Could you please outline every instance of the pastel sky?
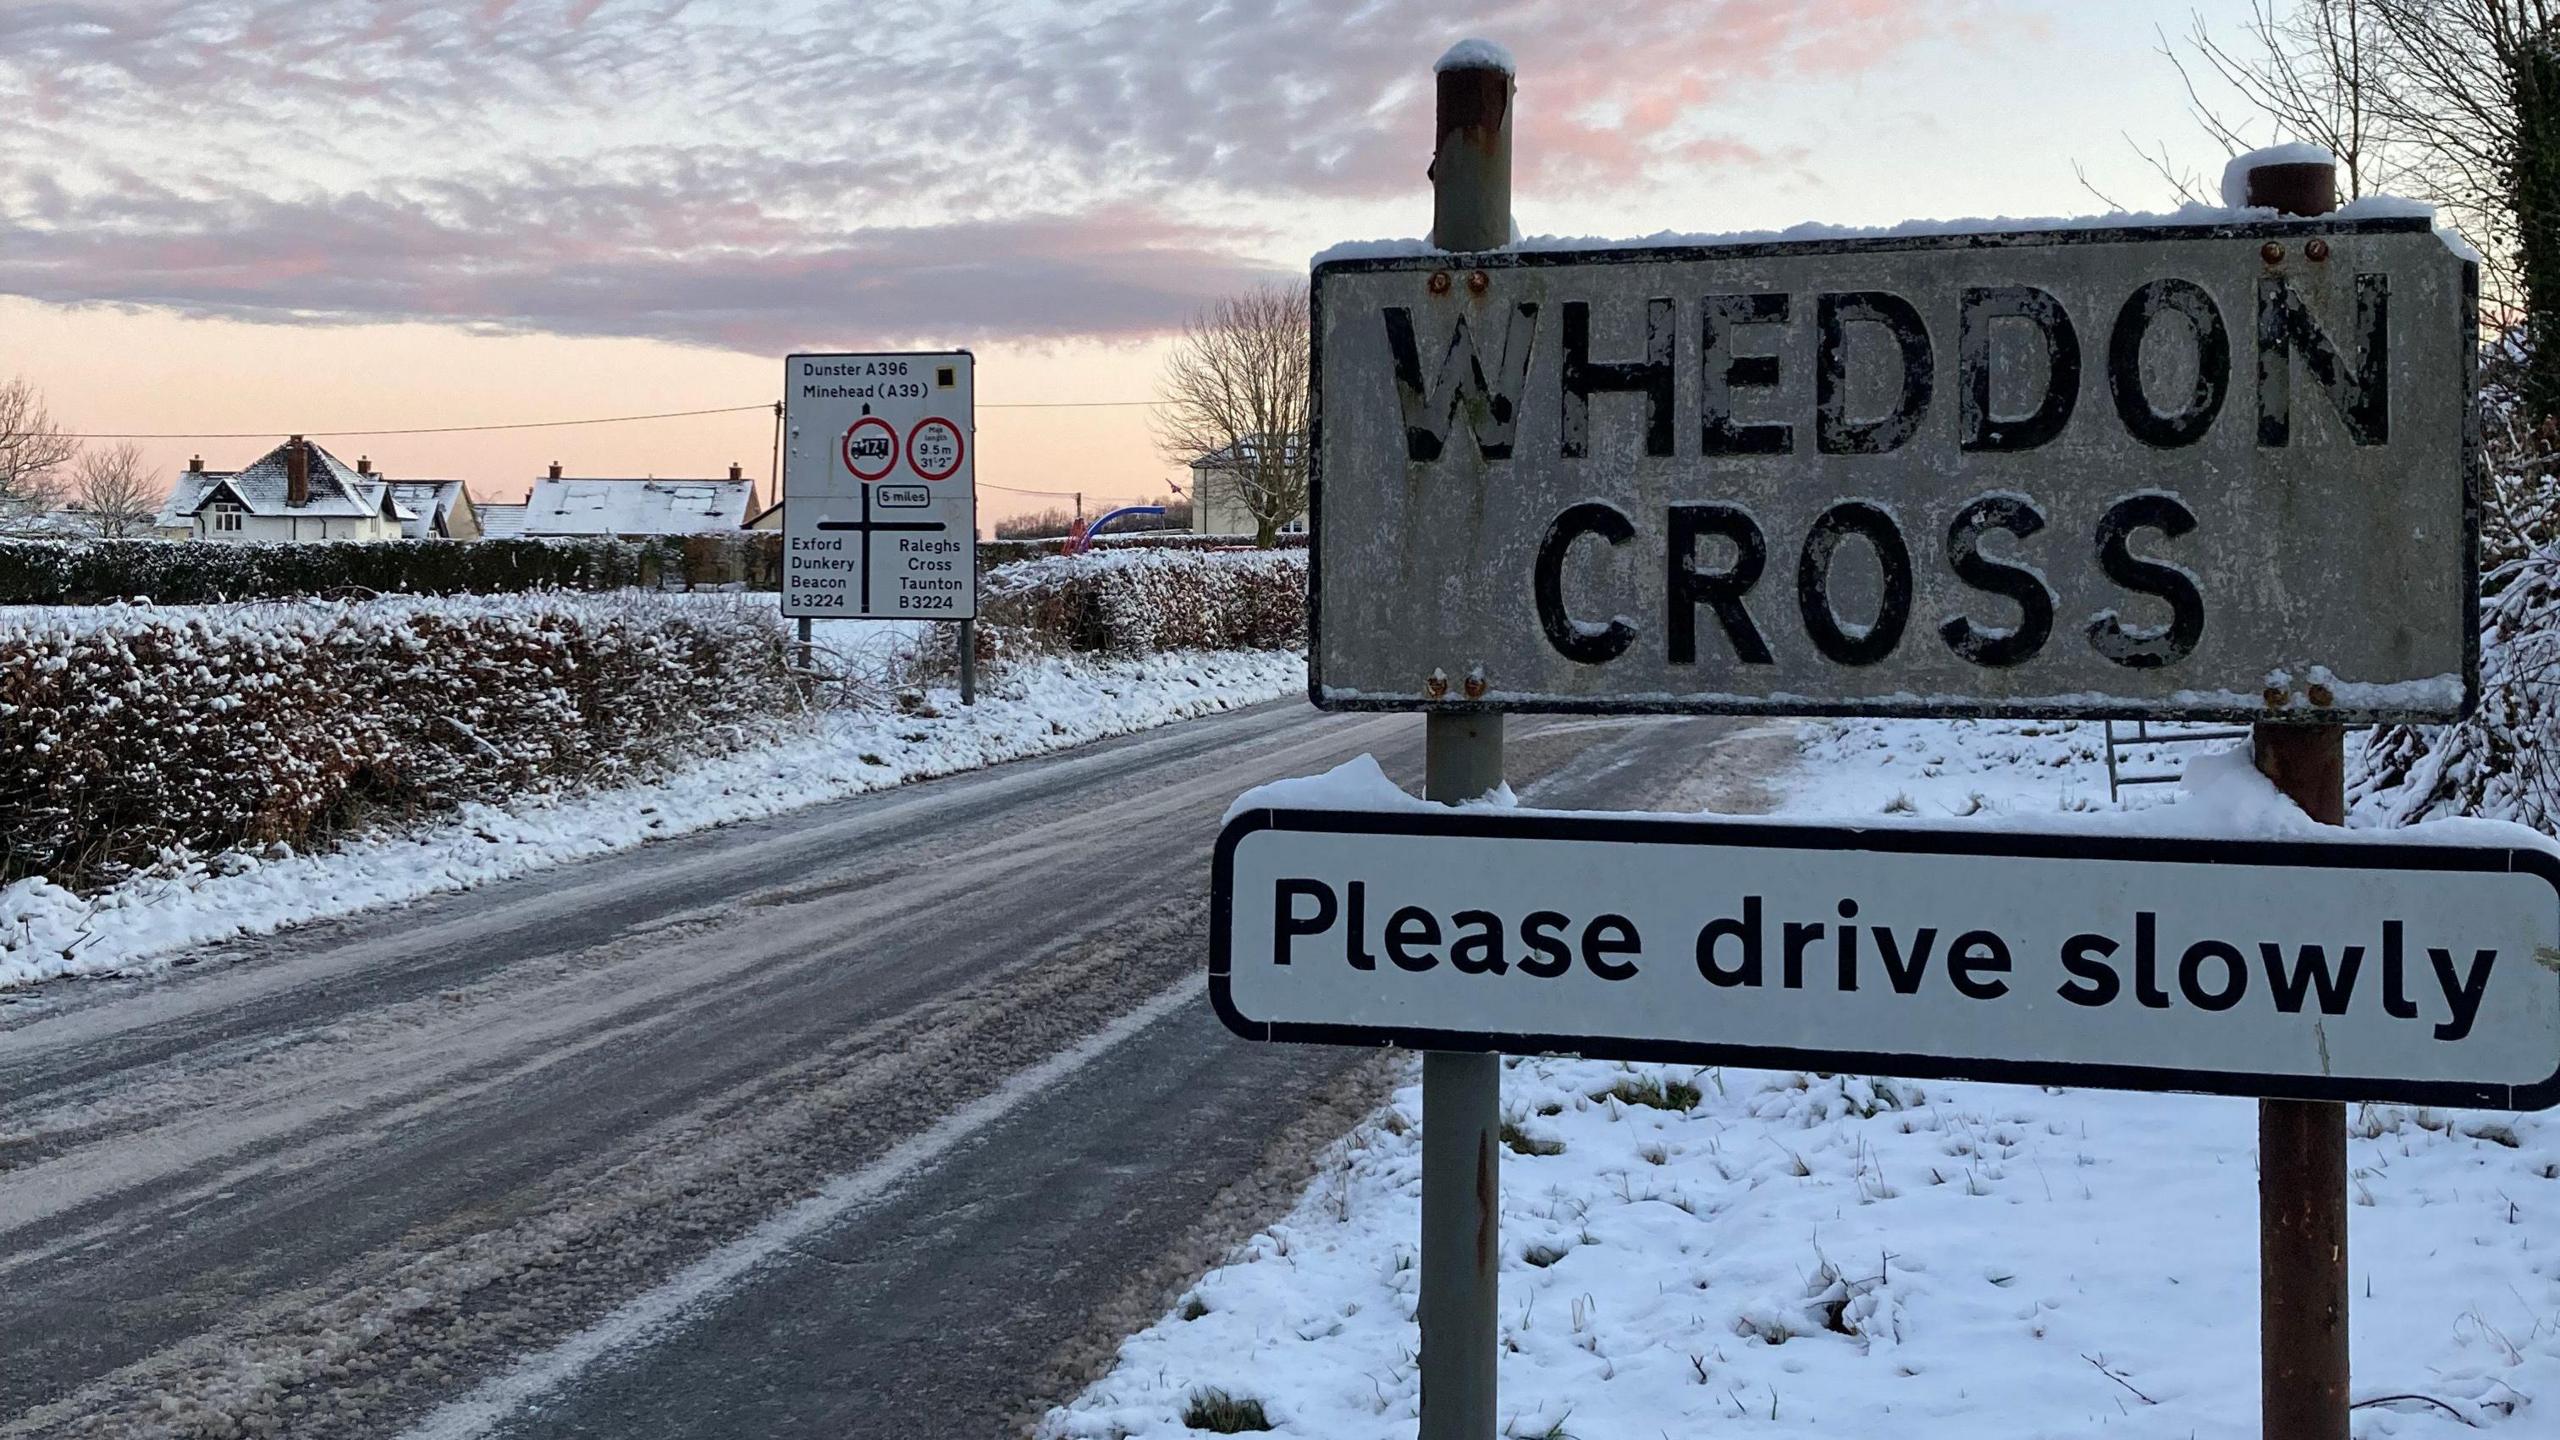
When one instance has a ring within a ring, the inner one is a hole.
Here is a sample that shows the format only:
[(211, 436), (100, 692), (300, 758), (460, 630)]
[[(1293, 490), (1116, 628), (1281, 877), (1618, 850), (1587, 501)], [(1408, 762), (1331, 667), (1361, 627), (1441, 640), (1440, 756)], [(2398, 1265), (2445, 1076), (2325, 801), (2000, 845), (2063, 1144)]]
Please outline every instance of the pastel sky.
[[(148, 440), (155, 465), (240, 465), (279, 436), (769, 405), (789, 350), (969, 346), (980, 354), (980, 477), (988, 515), (1057, 503), (1027, 490), (1158, 497), (1175, 469), (1153, 451), (1144, 408), (998, 409), (1005, 404), (1152, 399), (1170, 331), (1206, 297), (1296, 272), (1326, 243), (1425, 229), (1431, 61), (1451, 40), (1480, 33), (1519, 56), (1517, 221), (1528, 233), (1621, 234), (2101, 210), (2072, 167), (2127, 206), (2170, 200), (2120, 132), (2217, 171), (2153, 32), (2185, 25), (2189, 0), (1518, 0), (1466, 10), (1417, 1), (1201, 5), (1162, 0), (891, 6), (816, 0), (7, 0), (0, 4), (0, 377), (23, 373), (77, 432), (255, 432), (268, 438)], [(582, 474), (768, 473), (770, 413), (548, 430), (324, 439), (396, 475), (464, 477), (484, 497), (515, 498), (549, 460)], [(2228, 26), (2245, 0), (2203, 0), (2206, 16)]]

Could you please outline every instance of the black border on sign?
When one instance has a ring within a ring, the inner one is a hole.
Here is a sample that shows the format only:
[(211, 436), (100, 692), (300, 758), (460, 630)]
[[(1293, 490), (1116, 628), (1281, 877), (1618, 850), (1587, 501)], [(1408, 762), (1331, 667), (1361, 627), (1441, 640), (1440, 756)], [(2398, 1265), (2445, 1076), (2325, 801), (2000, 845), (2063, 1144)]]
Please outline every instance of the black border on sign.
[(1847, 1050), (1834, 1051), (1719, 1043), (1252, 1020), (1237, 1009), (1231, 991), (1234, 857), (1245, 838), (1264, 831), (1548, 840), (1569, 842), (1799, 849), (2000, 858), (2121, 860), (2270, 867), (2530, 874), (2550, 884), (2560, 911), (2560, 859), (2540, 850), (2346, 842), (2228, 840), (1903, 829), (1450, 811), (1339, 812), (1256, 808), (1234, 815), (1219, 835), (1213, 858), (1209, 991), (1213, 1008), (1229, 1030), (1244, 1039), (1481, 1053), (1574, 1054), (1603, 1059), (1877, 1074), (1906, 1077), (2293, 1099), (2417, 1104), (2526, 1111), (2560, 1105), (2560, 1053), (2550, 1076), (2528, 1085), (2284, 1075), (2052, 1061), (2022, 1061)]
[[(1511, 699), (1429, 699), (1419, 694), (1338, 696), (1327, 691), (1322, 672), (1323, 456), (1322, 345), (1325, 280), (1331, 275), (1445, 269), (1503, 270), (1647, 263), (1677, 263), (1805, 255), (1988, 250), (2157, 241), (2284, 239), (2315, 236), (2434, 233), (2429, 218), (2408, 216), (2341, 220), (2320, 218), (2203, 224), (1938, 234), (1549, 251), (1433, 252), (1327, 260), (1311, 266), (1308, 546), (1308, 700), (1321, 710), (1353, 712), (1801, 715), (1903, 718), (2045, 718), (2288, 723), (2441, 723), (2469, 718), (2477, 706), (2480, 684), (2478, 575), (2482, 481), (2477, 406), (2469, 407), (2461, 456), (2464, 565), (2470, 580), (2462, 585), (2463, 695), (2453, 714), (2377, 707), (2290, 708), (2275, 712), (2244, 706), (2183, 706), (2114, 697), (2083, 704), (2027, 700), (1802, 701), (1796, 700), (1655, 700), (1555, 694)], [(2467, 327), (2457, 337), (2467, 392), (2477, 391), (2477, 348)], [(2465, 260), (2467, 309), (2477, 311), (2478, 263)]]

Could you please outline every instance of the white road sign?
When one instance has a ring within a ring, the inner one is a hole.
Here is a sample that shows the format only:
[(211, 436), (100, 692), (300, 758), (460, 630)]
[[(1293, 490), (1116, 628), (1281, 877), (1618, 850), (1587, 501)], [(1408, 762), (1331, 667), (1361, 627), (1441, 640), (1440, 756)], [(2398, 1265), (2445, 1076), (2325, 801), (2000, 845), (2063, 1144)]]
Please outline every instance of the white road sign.
[(2476, 267), (2414, 217), (1325, 260), (1313, 272), (1316, 385), (1311, 695), (1326, 708), (2108, 716), (2361, 721), (2451, 718), (2466, 711), (2476, 684), (2476, 486), (2471, 480)]
[(783, 614), (797, 618), (975, 619), (973, 357), (966, 351), (907, 354), (812, 354), (787, 357), (785, 402)]
[(1470, 813), (1370, 813), (1253, 809), (1231, 820), (1214, 855), (1212, 1001), (1231, 1031), (1255, 1039), (1607, 1057), (2248, 1095), (2538, 1109), (2560, 1103), (2560, 869), (2544, 851), (2358, 842), (2176, 840)]

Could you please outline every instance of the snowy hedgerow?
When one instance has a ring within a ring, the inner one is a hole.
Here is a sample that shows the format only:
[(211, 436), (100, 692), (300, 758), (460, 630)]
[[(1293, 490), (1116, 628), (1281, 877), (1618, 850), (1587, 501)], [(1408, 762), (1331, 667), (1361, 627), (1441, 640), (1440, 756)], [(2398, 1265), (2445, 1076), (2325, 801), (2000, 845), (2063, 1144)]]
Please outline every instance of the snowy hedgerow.
[(0, 880), (42, 873), (69, 884), (109, 880), (174, 853), (302, 843), (382, 814), (407, 816), (471, 800), (623, 778), (680, 757), (735, 747), (797, 707), (784, 630), (769, 604), (626, 595), (617, 597), (486, 597), (17, 613), (0, 633)]
[(560, 590), (590, 591), (737, 584), (771, 591), (779, 586), (780, 536), (771, 532), (667, 537), (638, 542), (604, 537), (521, 538), (459, 542), (440, 540), (235, 544), (195, 541), (109, 540), (60, 543), (0, 540), (0, 605), (96, 604), (122, 599), (188, 604), (360, 594), (478, 594)]
[(2386, 726), (2368, 740), (2351, 777), (2349, 800), (2358, 822), (2394, 826), (2450, 816), (2482, 816), (2516, 821), (2550, 833), (2560, 833), (2560, 754), (2549, 747), (2560, 712), (2553, 687), (2560, 682), (2560, 546), (2546, 546), (2491, 574), (2482, 603), (2480, 704), (2471, 718), (2453, 726)]
[(1303, 646), (1306, 630), (1307, 555), (1302, 551), (1195, 551), (1130, 548), (1027, 561), (990, 570), (983, 583), (982, 611), (995, 623), (1016, 626), (1062, 649), (1127, 655), (1173, 650), (1283, 649)]

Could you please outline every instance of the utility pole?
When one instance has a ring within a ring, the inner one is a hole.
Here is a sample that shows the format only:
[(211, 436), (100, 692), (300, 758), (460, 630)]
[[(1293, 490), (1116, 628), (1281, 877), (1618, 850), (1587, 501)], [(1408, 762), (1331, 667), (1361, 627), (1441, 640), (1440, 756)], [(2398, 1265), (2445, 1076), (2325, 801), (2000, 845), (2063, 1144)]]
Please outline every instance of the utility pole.
[[(1424, 1055), (1420, 1267), (1420, 1440), (1493, 1440), (1497, 1422), (1500, 1055), (1432, 1052)], [(1430, 173), (1433, 183), (1433, 244), (1443, 251), (1493, 250), (1509, 243), (1513, 76), (1488, 59), (1436, 72), (1435, 148)], [(1426, 799), (1454, 803), (1476, 799), (1503, 783), (1505, 718), (1498, 712), (1426, 713)]]
[[(2259, 1102), (2259, 1154), (2262, 1434), (2268, 1440), (2349, 1440), (2350, 1380), (2346, 1114), (2339, 1102), (2268, 1099)], [(2261, 721), (2251, 729), (2256, 767), (2319, 824), (2344, 825), (2343, 726)], [(2336, 209), (2334, 167), (2327, 163), (2261, 165), (2248, 173), (2246, 202), (2296, 216), (2317, 216)], [(2268, 241), (2266, 260), (2271, 267), (2284, 259), (2282, 242)]]

